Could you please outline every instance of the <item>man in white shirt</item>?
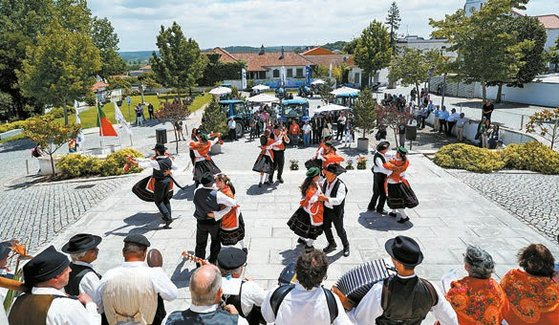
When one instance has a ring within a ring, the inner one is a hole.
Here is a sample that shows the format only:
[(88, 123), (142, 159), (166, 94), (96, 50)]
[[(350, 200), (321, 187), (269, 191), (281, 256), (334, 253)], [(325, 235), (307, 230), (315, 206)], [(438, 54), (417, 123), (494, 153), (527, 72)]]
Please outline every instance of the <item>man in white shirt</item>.
[(65, 253), (70, 254), (72, 261), (70, 267), (72, 271), (70, 275), (69, 282), (65, 287), (66, 293), (77, 296), (82, 293), (86, 293), (91, 297), (95, 297), (95, 293), (100, 282), (101, 276), (93, 268), (91, 263), (97, 259), (98, 251), (98, 246), (102, 241), (101, 237), (90, 234), (77, 234), (70, 239), (61, 249)]
[(306, 121), (302, 129), (303, 131), (303, 137), (305, 147), (310, 145), (311, 137), (312, 127), (308, 121)]
[(226, 305), (222, 310), (219, 306), (222, 298), (222, 278), (219, 269), (214, 265), (204, 265), (196, 269), (191, 276), (189, 285), (189, 289), (191, 294), (192, 303), (189, 309), (182, 311), (175, 311), (171, 313), (163, 320), (162, 325), (168, 325), (198, 324), (209, 325), (248, 325), (247, 321), (238, 315), (237, 309), (232, 305)]
[(339, 298), (329, 290), (325, 289), (321, 286), (322, 281), (326, 278), (328, 266), (327, 256), (322, 252), (317, 250), (313, 250), (308, 253), (303, 253), (298, 259), (296, 265), (297, 284), (281, 286), (267, 294), (262, 306), (262, 313), (266, 321), (278, 325), (321, 325), (332, 324), (337, 325), (348, 324), (352, 324), (345, 312)]
[[(385, 242), (385, 248), (391, 257), (398, 274), (384, 281), (376, 283), (363, 298), (357, 306), (349, 311), (349, 315), (352, 321), (357, 325), (376, 324), (396, 324), (400, 323), (419, 324), (429, 312), (432, 312), (441, 325), (458, 325), (457, 316), (452, 307), (438, 287), (433, 285), (429, 281), (419, 278), (414, 271), (415, 267), (423, 261), (423, 255), (416, 241), (409, 237), (403, 236), (398, 236)], [(333, 289), (344, 302), (345, 307), (349, 307), (347, 299), (338, 290)]]
[(101, 324), (101, 317), (97, 312), (97, 306), (87, 294), (82, 294), (76, 298), (68, 296), (64, 291), (64, 287), (68, 282), (71, 270), (69, 266), (70, 262), (65, 255), (57, 251), (53, 246), (49, 247), (29, 261), (23, 268), (23, 273), (25, 280), (25, 286), (32, 290), (17, 298), (10, 311), (9, 324), (27, 325), (44, 324), (48, 325), (71, 324), (97, 325)]
[(231, 141), (237, 141), (236, 126), (236, 122), (234, 119), (234, 117), (230, 117), (229, 122), (228, 120), (229, 137)]
[(377, 146), (377, 150), (373, 158), (373, 167), (372, 169), (374, 177), (373, 191), (373, 195), (368, 206), (368, 211), (375, 211), (380, 214), (385, 215), (389, 213), (384, 208), (387, 198), (385, 188), (385, 184), (387, 176), (391, 175), (392, 171), (385, 168), (383, 166), (386, 162), (388, 158), (387, 155), (390, 145), (389, 141), (381, 141)]
[(469, 119), (465, 118), (465, 114), (464, 113), (460, 113), (459, 118), (457, 121), (456, 125), (457, 135), (457, 140), (460, 142), (462, 142), (464, 138), (463, 139), (463, 134), (465, 125), (468, 120)]
[(460, 117), (460, 114), (456, 112), (456, 109), (454, 108), (451, 109), (451, 113), (449, 116), (447, 120), (447, 127), (448, 125), (447, 134), (449, 136), (451, 136), (452, 132), (452, 128), (456, 125)]
[(125, 237), (123, 250), (124, 262), (121, 266), (112, 269), (106, 272), (102, 279), (96, 292), (95, 300), (100, 310), (104, 311), (110, 324), (121, 322), (137, 322), (143, 319), (149, 324), (154, 320), (157, 304), (157, 294), (163, 299), (169, 301), (176, 299), (178, 290), (161, 267), (148, 267), (145, 261), (150, 242), (142, 234), (132, 234)]

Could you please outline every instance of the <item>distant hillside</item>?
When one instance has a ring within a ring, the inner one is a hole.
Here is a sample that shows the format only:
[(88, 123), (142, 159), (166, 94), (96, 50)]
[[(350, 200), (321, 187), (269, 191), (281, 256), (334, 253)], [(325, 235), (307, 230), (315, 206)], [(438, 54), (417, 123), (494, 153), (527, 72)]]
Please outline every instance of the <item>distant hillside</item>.
[(324, 48), (329, 49), (334, 51), (335, 50), (343, 50), (344, 46), (349, 42), (343, 41), (335, 41), (337, 42), (328, 43), (321, 46)]
[(151, 56), (153, 51), (128, 51), (124, 52), (119, 52), (119, 55), (126, 61), (134, 61), (147, 62)]
[[(260, 51), (260, 47), (242, 46), (231, 46), (223, 48), (230, 53), (256, 53)], [(283, 46), (284, 51), (293, 52), (302, 52), (306, 50), (308, 46)], [(282, 47), (280, 46), (272, 46), (270, 47), (265, 47), (265, 51), (270, 52), (280, 52)]]

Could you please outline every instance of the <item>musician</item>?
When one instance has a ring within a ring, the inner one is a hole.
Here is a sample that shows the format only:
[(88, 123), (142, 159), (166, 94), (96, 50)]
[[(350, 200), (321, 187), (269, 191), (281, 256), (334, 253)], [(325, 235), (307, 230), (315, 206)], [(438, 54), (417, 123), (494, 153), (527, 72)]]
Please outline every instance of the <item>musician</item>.
[(145, 236), (138, 234), (130, 234), (124, 240), (123, 254), (124, 262), (121, 266), (111, 269), (105, 273), (96, 292), (95, 300), (99, 307), (100, 311), (104, 311), (110, 324), (115, 324), (119, 322), (139, 322), (143, 319), (149, 324), (153, 324), (156, 313), (158, 294), (163, 299), (169, 301), (176, 299), (178, 290), (161, 267), (150, 267), (146, 264), (147, 248), (151, 245)]
[(375, 210), (377, 213), (385, 215), (389, 213), (384, 208), (385, 203), (387, 198), (385, 188), (385, 184), (387, 176), (391, 175), (393, 171), (384, 168), (384, 163), (388, 161), (387, 153), (390, 147), (390, 143), (387, 141), (381, 141), (377, 146), (377, 150), (373, 158), (373, 173), (374, 177), (373, 190), (373, 195), (367, 209), (371, 211)]
[[(261, 306), (266, 295), (266, 291), (253, 281), (245, 279), (242, 282), (239, 294), (230, 296), (225, 299), (225, 303), (235, 306), (240, 316), (246, 318), (249, 324), (266, 324), (261, 313)], [(229, 247), (221, 250), (218, 256), (217, 264), (223, 277), (240, 278), (243, 276), (243, 270), (246, 265), (247, 255), (243, 250), (233, 247)]]
[(97, 325), (101, 324), (101, 317), (97, 312), (97, 306), (92, 300), (90, 296), (84, 293), (77, 297), (69, 296), (65, 293), (64, 288), (68, 283), (71, 270), (69, 266), (70, 262), (65, 255), (57, 251), (53, 246), (50, 246), (30, 260), (23, 268), (23, 273), (25, 284), (29, 291), (17, 298), (10, 311), (9, 318), (9, 324), (28, 325), (44, 324), (48, 325), (61, 324), (72, 324)]
[(209, 172), (212, 176), (217, 174), (221, 172), (221, 171), (214, 162), (211, 158), (209, 154), (211, 147), (217, 143), (224, 143), (220, 138), (220, 133), (215, 134), (214, 140), (210, 140), (210, 135), (206, 134), (199, 129), (197, 129), (196, 134), (198, 141), (191, 141), (189, 144), (189, 149), (193, 152), (195, 157), (194, 162), (194, 174), (193, 178), (195, 182), (196, 188), (201, 183), (201, 179), (204, 173)]
[(240, 317), (236, 308), (232, 305), (227, 305), (222, 308), (218, 307), (222, 297), (222, 278), (219, 269), (214, 265), (203, 265), (195, 270), (190, 278), (189, 288), (192, 302), (189, 309), (175, 311), (171, 313), (163, 320), (162, 324), (167, 325), (248, 325), (248, 323), (244, 318)]
[[(172, 213), (171, 208), (170, 199), (172, 195), (169, 195), (173, 187), (173, 182), (171, 178), (172, 170), (177, 170), (178, 167), (166, 152), (167, 148), (162, 144), (156, 144), (153, 149), (156, 155), (150, 159), (137, 161), (137, 159), (129, 158), (130, 163), (143, 168), (153, 168), (153, 173), (151, 179), (149, 179), (145, 186), (146, 190), (152, 192), (154, 201), (162, 216), (162, 218), (165, 223), (164, 228), (169, 228), (169, 226), (173, 221), (171, 214)], [(143, 180), (138, 184), (143, 183)]]
[(285, 285), (268, 292), (262, 306), (262, 313), (266, 321), (278, 325), (321, 325), (332, 324), (336, 325), (347, 324), (352, 324), (345, 312), (339, 298), (329, 290), (322, 287), (322, 283), (326, 278), (328, 267), (328, 261), (326, 255), (322, 252), (317, 250), (313, 250), (307, 253), (302, 253), (298, 258), (296, 264), (296, 271), (298, 283), (293, 285)]
[[(194, 216), (197, 221), (195, 255), (200, 258), (204, 259), (206, 255), (206, 249), (208, 238), (210, 234), (211, 240), (209, 262), (215, 265), (221, 246), (219, 236), (220, 225), (221, 219), (231, 211), (237, 204), (235, 199), (229, 197), (215, 188), (214, 183), (214, 178), (211, 173), (206, 172), (200, 180), (203, 185), (198, 187), (194, 192), (193, 202), (195, 206)], [(220, 205), (224, 206), (222, 209)]]
[[(274, 167), (269, 175), (269, 183), (273, 183), (273, 175), (275, 170), (277, 170), (277, 179), (280, 184), (284, 182), (282, 178), (283, 171), (285, 160), (285, 155), (284, 155), (286, 147), (285, 144), (288, 144), (290, 141), (287, 135), (287, 130), (283, 127), (279, 126), (281, 125), (276, 124), (270, 137), (276, 143), (272, 147), (274, 157), (273, 166)], [(278, 142), (280, 144), (276, 144)]]
[(322, 195), (319, 196), (319, 201), (324, 201), (324, 218), (323, 229), (329, 245), (323, 249), (323, 253), (329, 253), (335, 250), (337, 246), (332, 231), (332, 222), (342, 242), (343, 248), (343, 255), (346, 257), (350, 255), (349, 243), (346, 232), (343, 225), (344, 209), (347, 190), (345, 183), (337, 177), (346, 171), (343, 167), (338, 164), (329, 164), (323, 172), (325, 177), (325, 178), (322, 184)]
[[(8, 259), (9, 255), (12, 250), (11, 249), (12, 243), (8, 241), (3, 241), (5, 242), (0, 242), (0, 277), (6, 278), (13, 279), (14, 275), (9, 273), (8, 264)], [(0, 324), (8, 324), (7, 316), (3, 308), (0, 308)], [(7, 288), (0, 287), (0, 301), (4, 301), (8, 290)]]
[[(385, 242), (385, 249), (390, 256), (397, 271), (397, 275), (375, 284), (363, 298), (358, 305), (349, 312), (350, 318), (357, 324), (397, 324), (401, 323), (412, 324), (420, 324), (429, 312), (433, 313), (435, 318), (443, 325), (452, 324), (458, 324), (457, 315), (438, 287), (433, 285), (428, 281), (418, 277), (415, 273), (415, 267), (423, 261), (423, 255), (418, 244), (414, 239), (404, 236), (398, 236)], [(341, 294), (338, 290), (333, 289), (334, 293)], [(342, 300), (346, 299), (344, 295), (340, 295)]]

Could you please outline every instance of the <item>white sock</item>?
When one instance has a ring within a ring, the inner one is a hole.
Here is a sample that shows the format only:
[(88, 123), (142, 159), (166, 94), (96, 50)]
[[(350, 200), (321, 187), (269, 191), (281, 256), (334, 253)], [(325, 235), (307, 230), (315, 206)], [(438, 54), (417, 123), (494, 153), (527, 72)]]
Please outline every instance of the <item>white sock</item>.
[(240, 244), (241, 248), (246, 248), (244, 241), (245, 240), (240, 240), (238, 243)]
[(264, 178), (264, 173), (261, 173), (260, 178), (260, 183), (262, 183)]
[(311, 239), (306, 239), (307, 245), (308, 246), (313, 246), (313, 244), (315, 240)]

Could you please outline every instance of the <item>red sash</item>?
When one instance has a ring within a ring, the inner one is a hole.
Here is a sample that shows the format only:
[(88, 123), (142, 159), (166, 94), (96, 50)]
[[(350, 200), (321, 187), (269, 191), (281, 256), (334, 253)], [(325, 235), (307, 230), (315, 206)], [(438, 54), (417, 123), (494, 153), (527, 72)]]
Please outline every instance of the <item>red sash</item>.
[[(152, 193), (154, 193), (155, 188), (155, 184), (156, 180), (154, 177), (151, 177), (148, 182), (145, 189), (149, 192)], [(169, 186), (168, 191), (172, 191), (173, 190), (174, 182), (170, 182)]]

